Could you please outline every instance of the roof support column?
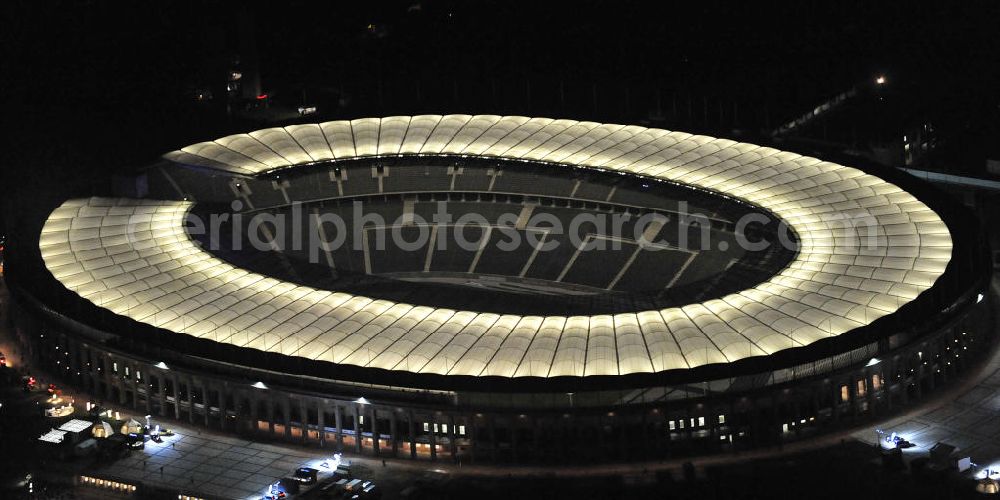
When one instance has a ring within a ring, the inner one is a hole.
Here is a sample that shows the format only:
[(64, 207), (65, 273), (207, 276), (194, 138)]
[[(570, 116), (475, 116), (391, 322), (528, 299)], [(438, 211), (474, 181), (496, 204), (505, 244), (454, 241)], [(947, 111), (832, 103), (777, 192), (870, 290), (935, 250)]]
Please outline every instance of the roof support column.
[(398, 453), (399, 441), (398, 436), (397, 415), (395, 410), (390, 412), (390, 428), (391, 450), (391, 457), (398, 457)]
[[(126, 389), (130, 387), (129, 381), (121, 374), (116, 371), (113, 375), (115, 382), (119, 388), (118, 404), (125, 407), (127, 404)], [(123, 359), (121, 369), (123, 373), (128, 362)], [(71, 356), (71, 358), (75, 358), (75, 356)]]
[(173, 389), (174, 407), (174, 416), (175, 420), (180, 420), (180, 404), (181, 400), (180, 393), (179, 377), (175, 375), (171, 377)]
[(873, 369), (866, 369), (864, 372), (864, 383), (867, 388), (866, 393), (866, 398), (868, 405), (869, 415), (874, 417), (879, 414), (877, 406), (877, 401), (875, 391), (875, 385), (873, 381), (873, 377), (875, 374)]
[(377, 410), (372, 405), (370, 414), (371, 416), (371, 431), (373, 443), (373, 451), (375, 456), (380, 456), (381, 453), (379, 440), (380, 434), (379, 434)]
[(95, 395), (100, 396), (98, 390), (100, 386), (99, 379), (100, 372), (98, 370), (99, 365), (95, 350), (89, 347), (86, 349), (89, 362), (90, 378), (90, 392)]
[[(204, 413), (204, 424), (206, 428), (210, 428), (211, 410), (210, 412), (211, 402), (210, 392), (211, 386), (202, 380), (200, 384), (202, 395), (202, 401)], [(220, 399), (219, 406), (221, 411), (221, 391), (219, 394)]]
[(495, 463), (497, 459), (497, 452), (498, 446), (496, 428), (495, 418), (492, 414), (487, 417), (490, 437), (491, 443), (490, 456), (491, 454), (491, 461)]
[(342, 415), (341, 406), (335, 402), (334, 405), (334, 411), (335, 419), (337, 450), (339, 452), (343, 451), (344, 440), (343, 437), (343, 432)]
[(275, 427), (274, 423), (275, 415), (274, 407), (275, 403), (269, 392), (266, 396), (267, 407), (268, 429), (268, 436), (273, 437), (275, 432)]
[(515, 417), (511, 419), (510, 427), (511, 445), (512, 459), (514, 463), (519, 463), (518, 456), (518, 436), (520, 417)]
[(301, 439), (302, 444), (308, 443), (309, 431), (309, 415), (307, 405), (304, 398), (299, 400), (299, 410), (301, 422), (301, 430), (302, 434)]
[(130, 367), (130, 372), (128, 375), (129, 385), (131, 388), (133, 395), (132, 403), (132, 407), (134, 411), (138, 411), (139, 407), (139, 382), (137, 382), (136, 369), (136, 365), (132, 364)]
[[(227, 431), (226, 424), (228, 415), (227, 414), (228, 411), (226, 403), (227, 391), (225, 390), (224, 383), (215, 386), (218, 400), (219, 416), (219, 426), (222, 431)], [(207, 417), (205, 422), (209, 422), (209, 418)]]
[(448, 415), (448, 419), (449, 423), (448, 432), (450, 446), (450, 450), (452, 461), (457, 463), (458, 459), (457, 453), (458, 453), (456, 434), (456, 421), (454, 415)]
[(416, 443), (415, 432), (415, 424), (413, 412), (409, 410), (407, 419), (408, 427), (409, 450), (410, 454), (410, 458), (415, 460), (417, 457)]
[(360, 454), (362, 451), (362, 432), (360, 424), (360, 418), (358, 404), (356, 403), (352, 405), (353, 407), (353, 424), (355, 440), (355, 451)]
[(429, 428), (429, 437), (430, 451), (431, 461), (437, 461), (437, 440), (436, 438), (438, 425), (436, 421), (436, 416), (432, 416), (431, 421)]
[(318, 400), (316, 404), (317, 414), (317, 426), (319, 446), (324, 448), (326, 444), (326, 424), (325, 420), (326, 400)]
[[(195, 409), (194, 392), (194, 381), (193, 377), (188, 376), (186, 380), (187, 396), (187, 401), (189, 410), (188, 415), (190, 424), (194, 424)], [(205, 407), (207, 411), (207, 404)]]
[[(245, 393), (248, 402), (250, 406), (251, 428), (251, 434), (256, 435), (260, 434), (258, 421), (260, 420), (259, 411), (259, 401), (257, 397), (256, 391), (248, 393)], [(237, 412), (238, 418), (242, 419), (242, 416)]]
[(470, 463), (475, 463), (476, 458), (477, 446), (476, 432), (477, 428), (477, 420), (474, 414), (470, 414), (465, 418), (468, 424), (466, 428), (466, 436), (469, 441)]
[(291, 416), (290, 414), (291, 410), (291, 398), (286, 396), (283, 400), (283, 416), (284, 432), (284, 436), (286, 440), (291, 440), (292, 435)]
[(160, 406), (159, 411), (159, 415), (162, 417), (166, 417), (166, 377), (164, 372), (160, 371), (157, 375), (158, 383), (158, 394)]

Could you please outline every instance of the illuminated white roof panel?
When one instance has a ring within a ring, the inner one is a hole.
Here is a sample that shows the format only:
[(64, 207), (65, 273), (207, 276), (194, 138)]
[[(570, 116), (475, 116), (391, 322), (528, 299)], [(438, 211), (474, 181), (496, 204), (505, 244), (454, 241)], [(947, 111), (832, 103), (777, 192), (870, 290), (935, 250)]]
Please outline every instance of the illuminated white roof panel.
[(37, 439), (40, 441), (56, 444), (59, 444), (63, 442), (67, 433), (68, 432), (64, 431), (53, 429), (51, 429)]
[(79, 419), (73, 419), (61, 425), (58, 430), (74, 433), (78, 433), (89, 429), (93, 426), (93, 422), (85, 420)]
[[(683, 369), (765, 355), (847, 332), (893, 312), (933, 285), (951, 259), (952, 238), (938, 214), (898, 187), (856, 169), (759, 146), (665, 130), (540, 118), (456, 115), (374, 118), (269, 129), (198, 144), (165, 155), (169, 160), (249, 175), (315, 161), (395, 154), (459, 154), (545, 161), (555, 169), (566, 165), (639, 173), (718, 192), (766, 208), (786, 221), (800, 238), (800, 252), (784, 270), (753, 288), (713, 300), (668, 309), (599, 316), (553, 317), (504, 315), (403, 304), (294, 285), (236, 268), (200, 249), (182, 229), (190, 203), (93, 198), (68, 201), (51, 213), (41, 233), (40, 248), (48, 270), (66, 287), (99, 306), (140, 322), (215, 341), (330, 362), (414, 372), (473, 376), (534, 377), (613, 375)], [(856, 230), (843, 222), (843, 216), (871, 221), (871, 227)], [(873, 229), (875, 246), (862, 238)]]

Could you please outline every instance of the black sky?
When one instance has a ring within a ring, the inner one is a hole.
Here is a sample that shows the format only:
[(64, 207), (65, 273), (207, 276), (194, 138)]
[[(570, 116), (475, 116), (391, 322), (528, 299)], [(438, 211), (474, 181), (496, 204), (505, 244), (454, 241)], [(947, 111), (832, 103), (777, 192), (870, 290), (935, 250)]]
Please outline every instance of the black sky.
[[(95, 172), (117, 171), (148, 162), (167, 150), (248, 127), (193, 106), (187, 92), (195, 86), (217, 84), (228, 57), (241, 50), (239, 15), (250, 18), (265, 88), (279, 96), (299, 98), (303, 88), (314, 101), (349, 88), (349, 107), (324, 110), (323, 119), (421, 112), (515, 112), (617, 121), (638, 116), (653, 105), (653, 92), (737, 104), (751, 121), (765, 107), (775, 121), (800, 113), (855, 82), (883, 73), (907, 88), (916, 105), (929, 107), (955, 133), (982, 133), (996, 116), (1000, 83), (997, 31), (1000, 19), (997, 3), (945, 2), (910, 4), (895, 2), (686, 2), (606, 1), (584, 2), (435, 1), (381, 2), (45, 2), (23, 0), (5, 3), (0, 34), (5, 139), (13, 142), (0, 159), (7, 177), (36, 177), (32, 182), (88, 177)], [(600, 105), (592, 107), (593, 92), (598, 92)]]

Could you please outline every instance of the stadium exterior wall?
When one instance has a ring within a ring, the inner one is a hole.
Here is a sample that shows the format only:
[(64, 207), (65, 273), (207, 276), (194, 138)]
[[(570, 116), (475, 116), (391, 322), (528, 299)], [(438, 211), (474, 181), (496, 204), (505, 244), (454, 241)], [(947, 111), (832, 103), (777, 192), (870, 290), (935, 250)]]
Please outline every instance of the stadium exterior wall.
[[(267, 371), (264, 367), (233, 364), (166, 350), (137, 354), (108, 344), (117, 335), (100, 331), (54, 311), (15, 284), (12, 314), (18, 333), (37, 363), (100, 400), (131, 407), (139, 414), (151, 414), (259, 439), (282, 440), (377, 456), (437, 460), (515, 463), (653, 459), (767, 446), (883, 418), (935, 391), (976, 366), (977, 356), (988, 351), (994, 319), (991, 293), (980, 301), (976, 286), (952, 307), (948, 321), (915, 334), (890, 335), (867, 347), (809, 363), (805, 368), (775, 370), (727, 381), (727, 390), (713, 390), (714, 381), (679, 386), (551, 393), (488, 393), (381, 386)], [(753, 377), (765, 383), (746, 385)]]

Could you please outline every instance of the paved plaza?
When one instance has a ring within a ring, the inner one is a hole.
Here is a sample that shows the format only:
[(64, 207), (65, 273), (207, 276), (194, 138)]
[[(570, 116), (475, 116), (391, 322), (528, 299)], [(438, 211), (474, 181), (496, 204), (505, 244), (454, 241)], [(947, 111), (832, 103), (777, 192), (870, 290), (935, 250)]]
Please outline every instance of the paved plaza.
[(259, 499), (269, 484), (289, 474), (300, 466), (310, 466), (322, 469), (319, 464), (324, 456), (320, 450), (310, 453), (303, 451), (214, 434), (189, 435), (179, 434), (164, 438), (163, 443), (147, 442), (144, 450), (136, 450), (129, 456), (95, 471), (97, 475), (142, 483), (157, 487), (185, 490), (189, 492), (235, 499)]
[(302, 466), (313, 467), (323, 472), (322, 462), (334, 452), (324, 453), (321, 449), (311, 452), (215, 434), (178, 434), (163, 438), (162, 444), (147, 440), (145, 450), (135, 450), (127, 457), (94, 471), (94, 475), (126, 481), (139, 482), (164, 489), (180, 489), (189, 493), (237, 499), (259, 499), (270, 484)]

